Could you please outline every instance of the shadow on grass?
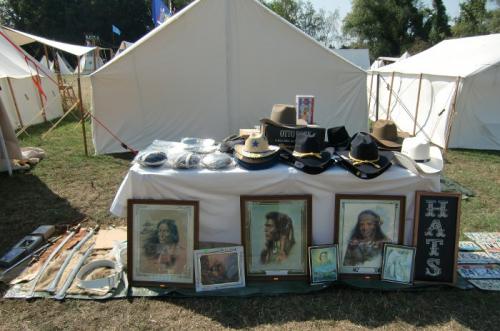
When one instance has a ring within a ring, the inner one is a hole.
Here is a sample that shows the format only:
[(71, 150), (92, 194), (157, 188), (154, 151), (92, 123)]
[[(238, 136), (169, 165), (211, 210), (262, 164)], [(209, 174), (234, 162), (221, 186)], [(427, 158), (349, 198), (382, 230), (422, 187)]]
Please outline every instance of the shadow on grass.
[[(322, 328), (340, 326), (346, 327), (345, 322), (359, 326), (371, 328), (382, 327), (392, 323), (399, 328), (407, 324), (414, 327), (438, 326), (452, 321), (464, 327), (479, 330), (492, 330), (498, 328), (500, 317), (497, 310), (500, 303), (500, 294), (492, 292), (467, 291), (452, 289), (420, 292), (389, 292), (357, 290), (346, 288), (334, 288), (323, 292), (307, 295), (293, 295), (274, 297), (240, 298), (169, 299), (171, 303), (178, 305), (218, 322), (225, 327), (240, 329), (266, 325), (277, 327), (286, 325), (287, 328), (294, 328), (294, 323), (308, 322)], [(297, 328), (304, 324), (296, 324)]]
[(48, 224), (52, 225), (73, 223), (74, 221), (82, 219), (84, 215), (70, 205), (68, 201), (62, 198), (50, 190), (45, 183), (41, 181), (38, 177), (28, 173), (15, 173), (11, 178), (4, 172), (0, 177), (0, 254), (4, 253), (25, 235), (36, 229), (40, 225)]

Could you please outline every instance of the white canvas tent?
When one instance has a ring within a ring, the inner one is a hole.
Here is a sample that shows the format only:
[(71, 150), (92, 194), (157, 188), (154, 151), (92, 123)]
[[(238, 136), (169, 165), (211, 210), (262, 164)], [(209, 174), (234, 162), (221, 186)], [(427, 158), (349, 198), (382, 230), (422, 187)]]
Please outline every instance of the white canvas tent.
[[(238, 132), (239, 128), (253, 128), (261, 118), (268, 117), (274, 103), (294, 103), (296, 94), (310, 94), (316, 97), (315, 121), (323, 127), (345, 125), (351, 133), (367, 129), (366, 72), (353, 65), (318, 43), (255, 0), (197, 0), (138, 41), (91, 76), (94, 114), (113, 134), (135, 149), (144, 148), (155, 139), (176, 140), (186, 136), (222, 138)], [(125, 152), (119, 142), (102, 126), (93, 120), (93, 140), (96, 153)]]
[(374, 61), (370, 67), (370, 69), (376, 69), (384, 66), (390, 64), (409, 58), (411, 56), (409, 52), (405, 52), (399, 57), (379, 57)]
[(12, 175), (12, 159), (23, 159), (21, 150), (19, 144), (18, 140), (11, 125), (6, 109), (1, 99), (0, 100), (0, 172), (8, 171)]
[[(61, 75), (72, 75), (74, 74), (74, 70), (64, 57), (59, 54), (59, 52), (56, 52), (56, 54), (58, 61), (59, 68)], [(40, 60), (39, 62), (44, 65), (47, 66), (47, 62), (48, 62), (50, 70), (55, 73), (56, 70), (54, 65), (54, 61), (47, 61), (45, 54)]]
[[(376, 98), (376, 73), (380, 74), (378, 117), (384, 119), (388, 117), (395, 121), (400, 129), (412, 133), (426, 137), (440, 147), (500, 150), (500, 34), (492, 34), (444, 41), (425, 51), (409, 58), (373, 71), (374, 82), (370, 98), (370, 117), (375, 120), (377, 107), (374, 102)], [(388, 89), (392, 86), (393, 93)]]
[[(82, 75), (87, 75), (95, 71), (104, 65), (104, 62), (102, 58), (97, 50), (98, 49), (97, 47), (94, 51), (87, 53), (81, 57), (80, 62), (79, 60), (80, 71)], [(74, 73), (77, 74), (78, 72), (78, 66), (74, 69)]]
[[(62, 106), (57, 84), (54, 79), (56, 78), (48, 72), (45, 67), (21, 49), (15, 47), (3, 33), (4, 30), (0, 28), (0, 71), (0, 97), (6, 109), (11, 125), (15, 128), (44, 122), (44, 113), (46, 119), (50, 120), (60, 116), (63, 114)], [(41, 96), (33, 80), (39, 74), (40, 76), (42, 89), (47, 98)], [(46, 72), (37, 71), (37, 66)]]
[(119, 55), (120, 54), (128, 48), (134, 44), (131, 42), (126, 41), (122, 41), (119, 47), (115, 56)]

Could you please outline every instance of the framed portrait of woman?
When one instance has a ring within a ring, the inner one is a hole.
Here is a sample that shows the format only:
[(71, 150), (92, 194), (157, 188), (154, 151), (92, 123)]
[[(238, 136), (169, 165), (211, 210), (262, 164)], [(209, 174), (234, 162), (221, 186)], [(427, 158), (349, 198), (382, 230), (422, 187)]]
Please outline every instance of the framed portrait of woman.
[(245, 252), (246, 274), (248, 280), (268, 280), (299, 279), (306, 280), (308, 276), (308, 247), (311, 241), (311, 209), (312, 199), (311, 195), (289, 196), (240, 196), (242, 240)]
[(338, 245), (340, 279), (351, 278), (380, 278), (384, 244), (388, 243), (397, 244), (402, 244), (404, 232), (405, 204), (405, 196), (362, 195), (338, 194), (335, 199), (335, 235), (334, 242)]
[(149, 200), (129, 199), (127, 217), (128, 225), (128, 260), (127, 267), (129, 283), (133, 286), (149, 286), (194, 287), (193, 251), (198, 248), (199, 208), (199, 201), (163, 200)]

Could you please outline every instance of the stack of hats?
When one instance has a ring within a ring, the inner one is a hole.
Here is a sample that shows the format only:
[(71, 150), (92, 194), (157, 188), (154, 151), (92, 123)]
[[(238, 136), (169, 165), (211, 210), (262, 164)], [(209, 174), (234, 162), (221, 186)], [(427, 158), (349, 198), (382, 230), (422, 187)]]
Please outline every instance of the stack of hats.
[(245, 144), (234, 145), (234, 156), (239, 165), (250, 170), (258, 170), (270, 168), (276, 164), (279, 160), (279, 147), (274, 145), (269, 145), (266, 137), (261, 133), (253, 133), (245, 140)]

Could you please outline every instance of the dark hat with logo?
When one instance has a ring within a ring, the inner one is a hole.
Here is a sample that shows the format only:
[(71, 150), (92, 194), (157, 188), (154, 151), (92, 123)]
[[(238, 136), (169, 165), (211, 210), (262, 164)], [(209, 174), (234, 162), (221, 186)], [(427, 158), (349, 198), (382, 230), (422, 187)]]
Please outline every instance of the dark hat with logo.
[(349, 149), (351, 140), (351, 138), (348, 133), (345, 127), (346, 126), (340, 126), (338, 127), (334, 127), (327, 130), (328, 143), (326, 144), (330, 147), (334, 147), (336, 151), (341, 151)]
[(285, 149), (280, 152), (280, 157), (282, 161), (300, 170), (309, 174), (318, 174), (329, 168), (334, 162), (332, 159), (332, 155), (330, 152), (323, 150), (324, 142), (324, 128), (323, 132), (319, 134), (315, 132), (301, 131), (297, 132), (295, 142), (295, 147), (293, 151)]
[(402, 145), (403, 139), (409, 137), (410, 134), (402, 131), (398, 131), (396, 124), (390, 120), (379, 120), (373, 123), (371, 136), (375, 139), (377, 144), (381, 149), (396, 150), (400, 151)]
[(269, 145), (266, 137), (260, 133), (253, 133), (245, 140), (245, 144), (237, 145), (234, 146), (234, 155), (239, 165), (250, 170), (257, 170), (269, 168), (276, 164), (279, 159), (279, 146)]
[(340, 163), (343, 167), (356, 176), (363, 179), (372, 179), (384, 173), (391, 165), (391, 161), (393, 157), (393, 152), (389, 151), (381, 151), (379, 150), (375, 141), (370, 134), (363, 132), (359, 132), (352, 138), (350, 150), (346, 151), (343, 151), (336, 153), (342, 158)]

